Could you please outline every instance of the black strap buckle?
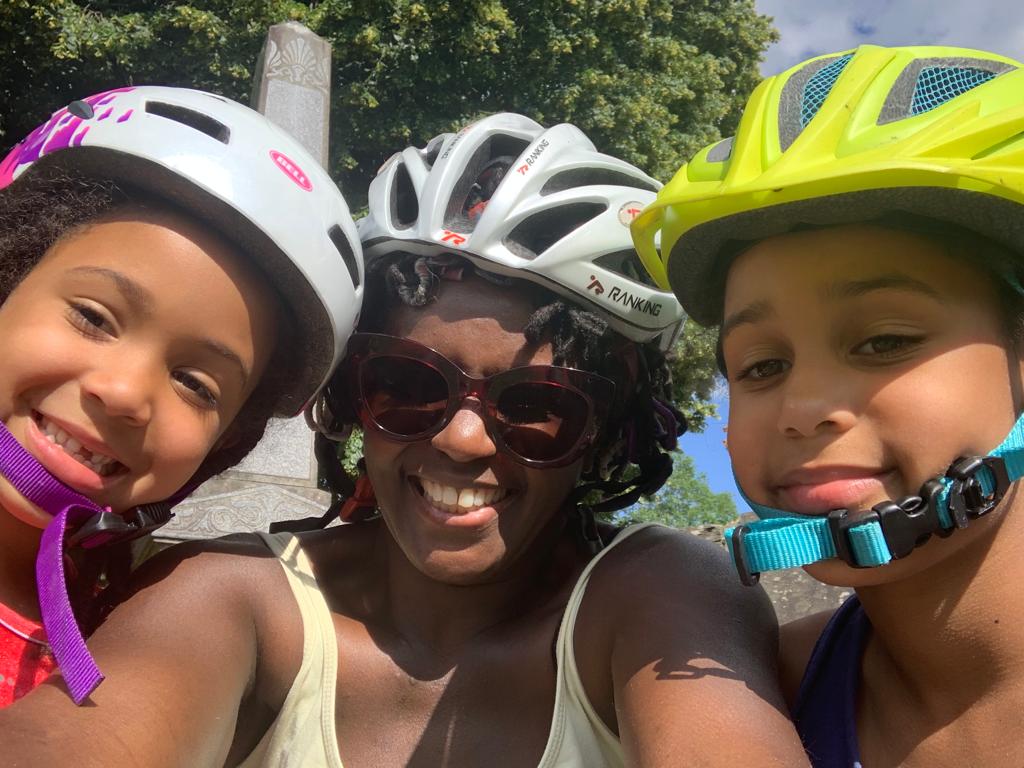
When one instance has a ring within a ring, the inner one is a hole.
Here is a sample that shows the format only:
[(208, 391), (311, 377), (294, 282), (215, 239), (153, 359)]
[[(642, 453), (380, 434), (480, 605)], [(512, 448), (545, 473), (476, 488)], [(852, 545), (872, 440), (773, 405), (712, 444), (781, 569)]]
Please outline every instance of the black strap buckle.
[(744, 524), (733, 529), (731, 540), (731, 551), (735, 566), (741, 581), (745, 586), (754, 586), (758, 584), (760, 576), (760, 572), (751, 572), (745, 546), (745, 537), (750, 530), (748, 525)]
[(829, 513), (828, 522), (837, 557), (853, 567), (871, 567), (857, 563), (849, 539), (849, 528), (872, 522), (878, 523), (893, 559), (899, 559), (905, 557), (935, 534), (943, 531), (938, 515), (938, 503), (944, 486), (939, 479), (929, 479), (922, 487), (918, 496), (908, 496), (897, 502), (889, 500), (878, 503), (867, 514), (850, 519), (848, 509), (837, 509)]
[(111, 543), (119, 543), (132, 540), (161, 527), (173, 517), (170, 506), (164, 503), (154, 503), (134, 508), (125, 516), (110, 512), (99, 512), (93, 515), (66, 537), (66, 544), (68, 548), (79, 546), (85, 549), (92, 549)]
[[(953, 480), (949, 494), (949, 507), (955, 526), (960, 529), (967, 527), (969, 521), (985, 515), (996, 507), (1008, 489), (1010, 482), (1005, 463), (1002, 458), (993, 456), (981, 457), (960, 457), (947, 469), (946, 476)], [(977, 474), (982, 468), (988, 468), (994, 481), (994, 489), (988, 495), (984, 492)]]

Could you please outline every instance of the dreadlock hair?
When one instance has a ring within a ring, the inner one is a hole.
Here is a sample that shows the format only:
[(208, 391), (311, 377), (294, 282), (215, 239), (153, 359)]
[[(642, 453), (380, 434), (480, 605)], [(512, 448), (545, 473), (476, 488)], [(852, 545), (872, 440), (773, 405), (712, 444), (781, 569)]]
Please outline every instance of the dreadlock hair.
[[(161, 199), (113, 182), (68, 173), (52, 167), (38, 167), (30, 170), (12, 184), (0, 190), (0, 304), (4, 303), (11, 293), (56, 244), (113, 214), (125, 210), (154, 211), (176, 211), (175, 206)], [(193, 487), (241, 461), (260, 440), (282, 389), (297, 373), (299, 362), (292, 344), (278, 343), (260, 381), (230, 426), (222, 445), (208, 454), (186, 486)], [(99, 624), (95, 598), (101, 582), (117, 582), (127, 575), (130, 565), (129, 544), (123, 543), (74, 553), (76, 577), (69, 586), (76, 616), (86, 633)], [(286, 340), (296, 324), (285, 302), (279, 302), (280, 339)]]
[[(553, 348), (553, 364), (578, 368), (602, 375), (616, 382), (616, 396), (604, 428), (594, 447), (592, 460), (583, 469), (580, 482), (569, 498), (572, 503), (582, 503), (597, 513), (608, 514), (633, 504), (640, 496), (653, 494), (665, 483), (672, 471), (670, 452), (685, 427), (685, 418), (672, 404), (671, 374), (665, 356), (654, 344), (635, 344), (609, 328), (606, 320), (532, 282), (503, 276), (481, 269), (465, 258), (452, 254), (433, 256), (399, 253), (369, 262), (366, 277), (366, 297), (359, 330), (386, 332), (394, 306), (420, 307), (437, 298), (443, 275), (459, 277), (470, 274), (500, 285), (513, 285), (526, 293), (536, 308), (523, 329), (528, 343), (537, 344), (549, 339)], [(346, 431), (355, 420), (339, 369), (328, 385), (325, 399), (332, 419), (331, 430)], [(354, 485), (335, 459), (323, 466), (327, 482), (336, 496), (350, 496)]]

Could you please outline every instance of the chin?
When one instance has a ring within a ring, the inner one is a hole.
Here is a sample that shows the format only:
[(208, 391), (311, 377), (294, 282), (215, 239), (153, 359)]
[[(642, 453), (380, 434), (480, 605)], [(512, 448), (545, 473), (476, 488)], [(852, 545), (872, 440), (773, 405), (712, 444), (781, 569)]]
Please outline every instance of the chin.
[(486, 553), (475, 551), (476, 547), (458, 551), (450, 551), (434, 550), (414, 565), (425, 575), (435, 581), (455, 586), (472, 586), (491, 583), (499, 579), (505, 564), (505, 552), (495, 553)]

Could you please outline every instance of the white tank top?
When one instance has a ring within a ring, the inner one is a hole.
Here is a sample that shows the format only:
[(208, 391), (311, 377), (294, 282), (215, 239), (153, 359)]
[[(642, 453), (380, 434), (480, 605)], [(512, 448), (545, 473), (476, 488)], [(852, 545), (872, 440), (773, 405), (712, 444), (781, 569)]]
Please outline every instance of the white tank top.
[[(261, 534), (262, 538), (281, 563), (300, 610), (304, 634), (301, 666), (278, 715), (253, 752), (240, 764), (242, 768), (342, 768), (335, 728), (335, 698), (338, 658), (337, 640), (330, 612), (317, 584), (310, 562), (295, 536), (289, 533)], [(579, 676), (573, 649), (574, 624), (592, 571), (599, 561), (629, 536), (654, 524), (629, 526), (587, 564), (570, 595), (556, 641), (556, 689), (553, 715), (549, 738), (538, 768), (622, 768), (624, 761), (621, 746), (616, 735), (607, 728), (588, 700)]]

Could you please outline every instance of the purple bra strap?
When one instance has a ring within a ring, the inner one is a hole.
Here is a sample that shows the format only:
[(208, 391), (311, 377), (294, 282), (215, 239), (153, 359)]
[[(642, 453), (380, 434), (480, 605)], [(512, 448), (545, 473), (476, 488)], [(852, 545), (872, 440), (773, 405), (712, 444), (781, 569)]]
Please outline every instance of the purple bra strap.
[(67, 591), (63, 559), (65, 530), (69, 521), (76, 524), (106, 511), (85, 497), (54, 479), (18, 442), (0, 422), (0, 473), (27, 499), (45, 511), (55, 515), (43, 534), (36, 562), (36, 574), (42, 620), (50, 647), (76, 704), (80, 704), (104, 679), (87, 648), (72, 611)]

